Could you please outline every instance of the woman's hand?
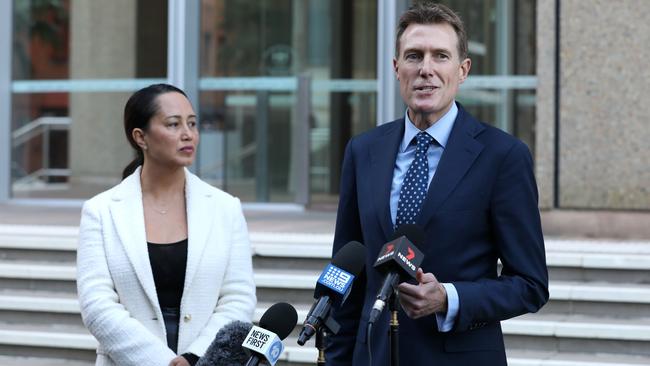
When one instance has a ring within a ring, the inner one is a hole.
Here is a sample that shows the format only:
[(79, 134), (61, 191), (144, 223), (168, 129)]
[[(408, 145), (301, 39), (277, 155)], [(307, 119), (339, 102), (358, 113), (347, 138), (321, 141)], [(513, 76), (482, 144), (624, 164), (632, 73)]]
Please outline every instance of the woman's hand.
[(190, 366), (189, 362), (182, 356), (177, 356), (170, 362), (169, 366)]

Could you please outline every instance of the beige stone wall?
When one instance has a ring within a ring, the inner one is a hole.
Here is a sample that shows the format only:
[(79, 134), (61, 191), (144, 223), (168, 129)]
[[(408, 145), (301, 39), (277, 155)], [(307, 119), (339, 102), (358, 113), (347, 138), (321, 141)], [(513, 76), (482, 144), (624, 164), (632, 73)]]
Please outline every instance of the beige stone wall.
[[(72, 1), (71, 18), (71, 58), (70, 75), (71, 79), (134, 78), (136, 70), (136, 2), (131, 0), (91, 1)], [(72, 121), (69, 152), (71, 175), (71, 182), (104, 183), (110, 185), (119, 180), (123, 168), (132, 158), (132, 152), (124, 136), (122, 118), (124, 104), (131, 93), (72, 93), (70, 99), (70, 113)]]
[(561, 5), (561, 53), (560, 138), (560, 206), (564, 208), (650, 209), (650, 102), (647, 95), (650, 90), (650, 69), (647, 64), (650, 59), (650, 0), (562, 0)]
[(555, 0), (537, 0), (537, 66), (538, 83), (536, 100), (535, 155), (536, 178), (538, 183), (540, 208), (545, 209), (552, 208), (554, 203), (555, 139), (555, 30)]
[(560, 10), (560, 100), (559, 104), (560, 122), (559, 131), (555, 131), (554, 123), (555, 69), (555, 0), (538, 0), (537, 29), (538, 50), (537, 71), (538, 78), (536, 136), (536, 172), (540, 193), (540, 208), (553, 208), (555, 163), (554, 159), (555, 133), (559, 135), (559, 209), (650, 210), (650, 105), (647, 96), (650, 91), (650, 70), (647, 66), (650, 55), (650, 0), (562, 0)]

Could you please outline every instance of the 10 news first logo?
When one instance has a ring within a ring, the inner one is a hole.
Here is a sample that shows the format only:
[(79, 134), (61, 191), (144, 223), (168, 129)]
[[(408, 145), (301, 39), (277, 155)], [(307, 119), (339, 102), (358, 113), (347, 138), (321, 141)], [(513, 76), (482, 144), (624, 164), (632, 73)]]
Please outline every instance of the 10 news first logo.
[(275, 365), (284, 349), (284, 346), (279, 338), (276, 334), (258, 326), (253, 326), (246, 337), (242, 346), (256, 353), (263, 355), (265, 359), (271, 366)]
[(317, 282), (335, 291), (340, 294), (345, 296), (350, 289), (355, 276), (329, 263), (321, 275)]

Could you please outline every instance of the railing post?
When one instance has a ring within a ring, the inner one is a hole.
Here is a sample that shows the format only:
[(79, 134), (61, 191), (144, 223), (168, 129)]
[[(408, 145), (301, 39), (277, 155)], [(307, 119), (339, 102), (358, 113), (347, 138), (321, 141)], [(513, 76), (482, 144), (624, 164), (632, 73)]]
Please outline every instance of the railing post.
[(13, 49), (12, 45), (13, 27), (13, 1), (0, 1), (0, 50), (4, 50), (0, 54), (0, 203), (8, 201), (10, 197), (11, 167), (11, 156), (12, 152), (11, 133), (12, 102), (11, 99), (12, 63)]
[(292, 179), (294, 183), (295, 191), (295, 202), (300, 205), (307, 206), (310, 201), (310, 138), (311, 116), (311, 77), (307, 74), (302, 74), (297, 77), (297, 84), (295, 102), (296, 119), (293, 130), (292, 143), (292, 163), (294, 167)]
[(270, 184), (268, 163), (269, 159), (268, 155), (269, 151), (268, 147), (269, 119), (269, 91), (257, 91), (257, 97), (255, 123), (256, 146), (255, 163), (255, 173), (256, 179), (255, 183), (256, 195), (256, 201), (261, 202), (269, 202), (270, 198)]

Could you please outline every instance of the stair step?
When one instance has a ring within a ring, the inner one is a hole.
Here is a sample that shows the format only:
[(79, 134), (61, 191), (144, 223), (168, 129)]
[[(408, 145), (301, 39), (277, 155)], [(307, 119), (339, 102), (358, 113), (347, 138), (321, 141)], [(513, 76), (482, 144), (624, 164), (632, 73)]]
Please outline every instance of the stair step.
[(9, 356), (0, 356), (0, 366), (93, 366), (95, 362), (88, 362), (78, 361), (59, 359), (50, 358), (30, 357), (25, 357), (17, 356), (13, 357)]
[(75, 296), (62, 296), (61, 294), (53, 293), (34, 292), (30, 293), (25, 291), (17, 292), (6, 292), (0, 292), (0, 310), (26, 311), (37, 312), (52, 312), (61, 313), (80, 314), (80, 309), (78, 301)]
[(516, 318), (510, 319), (502, 322), (503, 334), (516, 335), (575, 338), (621, 340), (650, 341), (650, 318), (634, 319), (610, 319), (572, 315), (525, 314)]
[[(549, 286), (551, 299), (580, 301), (641, 303), (650, 304), (650, 285), (615, 285), (604, 283), (584, 283), (572, 281), (551, 281)], [(13, 261), (0, 261), (0, 277), (18, 279), (66, 280), (75, 281), (76, 269), (74, 265), (33, 263)], [(254, 277), (257, 287), (313, 290), (320, 272), (311, 271), (266, 270), (255, 270)]]
[(29, 279), (52, 280), (65, 280), (74, 281), (76, 278), (76, 268), (74, 265), (58, 264), (47, 264), (30, 262), (14, 261), (0, 261), (0, 277), (14, 279)]
[(95, 350), (97, 346), (97, 342), (94, 338), (85, 328), (77, 327), (57, 327), (54, 330), (52, 326), (46, 327), (42, 326), (26, 325), (0, 324), (0, 344), (5, 345), (25, 346), (55, 348), (86, 350)]
[(508, 365), (513, 366), (629, 366), (650, 365), (650, 357), (618, 354), (594, 353), (580, 353), (560, 352), (507, 350)]

